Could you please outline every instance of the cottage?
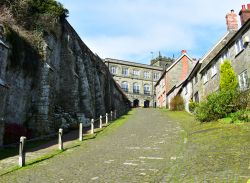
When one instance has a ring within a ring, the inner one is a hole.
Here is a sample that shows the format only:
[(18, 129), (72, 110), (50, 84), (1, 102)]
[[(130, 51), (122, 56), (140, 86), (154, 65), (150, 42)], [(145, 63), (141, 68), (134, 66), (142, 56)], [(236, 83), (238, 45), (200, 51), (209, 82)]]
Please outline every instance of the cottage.
[(172, 94), (171, 96), (167, 95), (170, 94), (174, 87), (175, 88), (180, 83), (185, 80), (185, 79), (190, 72), (193, 67), (193, 64), (196, 62), (187, 54), (186, 50), (182, 50), (181, 52), (181, 56), (171, 65), (166, 69), (158, 81), (155, 86), (156, 88), (156, 97), (157, 107), (165, 107), (169, 106)]

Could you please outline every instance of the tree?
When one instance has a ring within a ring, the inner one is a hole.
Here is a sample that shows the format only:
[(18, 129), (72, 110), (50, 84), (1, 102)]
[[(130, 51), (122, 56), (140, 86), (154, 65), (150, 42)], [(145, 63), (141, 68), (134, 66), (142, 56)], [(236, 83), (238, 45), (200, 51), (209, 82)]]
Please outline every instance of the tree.
[(220, 90), (235, 90), (238, 84), (235, 72), (234, 71), (229, 60), (225, 60), (223, 64), (221, 65), (220, 70)]

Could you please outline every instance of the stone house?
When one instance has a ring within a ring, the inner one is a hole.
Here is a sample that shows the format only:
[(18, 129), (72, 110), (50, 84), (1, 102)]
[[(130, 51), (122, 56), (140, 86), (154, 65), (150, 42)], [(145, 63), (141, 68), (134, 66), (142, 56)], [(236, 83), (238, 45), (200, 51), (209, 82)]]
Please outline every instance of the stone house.
[(156, 97), (157, 107), (165, 107), (169, 106), (169, 104), (172, 98), (171, 95), (167, 95), (170, 94), (172, 90), (173, 92), (173, 88), (177, 87), (187, 76), (190, 72), (193, 67), (194, 62), (192, 58), (187, 54), (186, 50), (182, 50), (181, 52), (181, 56), (171, 65), (166, 69), (158, 81), (155, 86), (156, 88)]
[[(249, 74), (250, 64), (248, 61), (250, 54), (249, 42), (250, 36), (250, 4), (248, 4), (247, 7), (244, 4), (239, 14), (241, 19), (241, 27), (239, 30), (238, 27), (237, 16), (233, 10), (229, 13), (226, 16), (227, 29), (228, 31), (214, 46), (199, 62), (193, 69), (190, 74), (187, 78), (182, 84), (178, 92), (174, 92), (174, 96), (179, 93), (184, 99), (185, 104), (185, 108), (188, 112), (188, 105), (190, 100), (197, 102), (205, 99), (208, 94), (215, 92), (219, 90), (220, 74), (220, 66), (225, 59), (229, 59), (236, 74), (238, 79), (239, 85), (239, 89), (243, 91), (249, 88)], [(169, 95), (173, 95), (171, 92)]]
[(142, 106), (145, 107), (151, 107), (155, 106), (154, 86), (159, 78), (163, 71), (163, 66), (167, 65), (167, 63), (161, 59), (159, 61), (155, 60), (150, 65), (137, 63), (129, 61), (120, 60), (116, 59), (107, 58), (103, 60), (110, 70), (113, 76), (116, 81), (120, 86), (127, 96), (131, 102), (131, 106), (136, 107)]
[[(227, 37), (230, 38), (223, 44), (222, 48), (215, 52), (209, 60), (202, 62), (200, 73), (202, 79), (201, 84), (203, 84), (201, 95), (202, 93), (202, 97), (206, 97), (209, 93), (217, 91), (219, 89), (220, 75), (220, 66), (223, 62), (226, 59), (230, 60), (232, 66), (238, 78), (239, 88), (241, 91), (245, 90), (249, 88), (250, 66), (249, 60), (250, 54), (250, 50), (249, 46), (250, 36), (250, 4), (249, 4), (247, 10), (244, 4), (242, 7), (242, 9), (239, 14), (241, 18), (241, 28), (238, 30), (236, 30), (237, 26), (231, 31), (229, 28), (233, 26), (229, 24), (228, 25), (229, 32)], [(231, 13), (227, 14), (226, 19), (231, 16), (235, 17), (235, 13), (232, 10)], [(237, 19), (235, 18), (235, 22), (232, 24), (237, 25)]]

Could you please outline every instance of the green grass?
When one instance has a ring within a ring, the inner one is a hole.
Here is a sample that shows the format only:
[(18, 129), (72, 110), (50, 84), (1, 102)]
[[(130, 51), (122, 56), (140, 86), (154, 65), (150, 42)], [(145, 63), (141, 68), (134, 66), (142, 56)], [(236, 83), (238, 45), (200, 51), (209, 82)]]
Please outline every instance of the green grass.
[[(175, 181), (180, 181), (193, 182), (197, 180), (203, 182), (205, 179), (212, 182), (246, 182), (250, 177), (250, 163), (249, 159), (250, 155), (250, 123), (233, 124), (226, 121), (229, 119), (206, 123), (201, 123), (195, 120), (193, 116), (185, 112), (175, 112), (164, 110), (164, 113), (172, 120), (179, 123), (184, 130), (185, 135), (180, 138), (188, 138), (187, 144), (183, 144), (182, 154), (183, 158), (179, 163), (178, 168), (175, 173)], [(187, 173), (184, 177), (180, 176), (183, 172)], [(227, 177), (225, 180), (222, 178)]]
[[(18, 155), (18, 150), (19, 152), (18, 146), (14, 147), (9, 147), (0, 149), (0, 160), (10, 157)], [(26, 149), (29, 150), (39, 146), (46, 143), (50, 140), (52, 139), (47, 139), (45, 140), (39, 140), (32, 142), (30, 142), (26, 143)]]

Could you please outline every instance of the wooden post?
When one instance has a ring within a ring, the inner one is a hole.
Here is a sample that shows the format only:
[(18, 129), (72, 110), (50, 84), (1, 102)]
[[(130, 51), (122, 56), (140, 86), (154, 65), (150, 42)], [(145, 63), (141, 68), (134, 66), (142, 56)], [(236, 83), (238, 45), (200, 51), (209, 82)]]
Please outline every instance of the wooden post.
[(25, 166), (25, 156), (26, 152), (25, 149), (25, 145), (26, 137), (22, 136), (21, 138), (20, 136), (19, 151), (19, 166), (21, 167)]
[(111, 121), (113, 121), (113, 111), (111, 111)]
[(61, 128), (59, 129), (58, 138), (58, 146), (59, 150), (63, 150), (63, 138), (62, 140), (63, 133), (63, 129)]
[(83, 141), (83, 123), (79, 123), (79, 141)]
[(102, 115), (100, 115), (100, 121), (99, 128), (103, 129), (102, 128)]
[(108, 123), (108, 113), (106, 113), (106, 126)]
[(94, 134), (94, 119), (92, 119), (91, 122), (91, 134)]

